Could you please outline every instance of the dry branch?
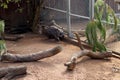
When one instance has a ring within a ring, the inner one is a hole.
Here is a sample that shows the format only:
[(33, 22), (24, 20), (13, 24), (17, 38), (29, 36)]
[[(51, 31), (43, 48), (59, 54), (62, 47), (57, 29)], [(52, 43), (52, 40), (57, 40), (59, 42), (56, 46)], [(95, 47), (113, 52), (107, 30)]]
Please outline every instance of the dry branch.
[[(56, 23), (55, 20), (52, 20), (52, 24), (57, 27), (57, 28), (62, 30), (63, 32), (68, 33), (68, 31), (67, 30)], [(85, 30), (76, 30), (78, 31), (73, 30), (72, 33), (76, 33), (76, 32), (80, 34), (81, 36), (85, 36)]]
[(111, 57), (120, 58), (120, 57), (113, 55), (112, 52), (101, 52), (103, 53), (97, 52), (93, 52), (90, 50), (83, 50), (78, 53), (74, 54), (71, 58), (69, 62), (65, 63), (65, 67), (66, 65), (68, 70), (73, 70), (75, 68), (77, 61), (78, 58), (85, 56), (87, 56), (93, 59), (103, 59)]
[(85, 50), (84, 49), (81, 42), (80, 36), (76, 33), (74, 33), (77, 38), (78, 42), (78, 44), (81, 50)]
[(37, 61), (41, 59), (53, 56), (57, 54), (62, 51), (62, 47), (61, 46), (57, 46), (57, 47), (44, 51), (36, 53), (23, 55), (19, 54), (14, 54), (8, 53), (3, 55), (1, 61), (15, 62), (26, 62)]
[[(81, 51), (78, 53), (73, 55), (70, 60), (69, 62), (65, 63), (65, 67), (66, 65), (68, 70), (73, 70), (75, 68), (77, 61), (78, 58), (85, 56), (87, 56), (94, 59), (103, 59), (107, 58), (112, 57), (120, 59), (120, 54), (118, 52), (112, 51), (105, 52), (101, 52), (97, 51), (99, 52), (94, 52), (92, 51), (92, 47), (88, 45), (89, 46), (85, 45), (90, 48), (88, 49), (90, 50), (86, 50), (84, 49), (78, 34), (76, 32), (75, 34), (77, 38), (78, 42), (76, 42), (74, 41), (69, 39), (69, 41), (80, 47)], [(113, 53), (114, 53), (114, 54), (113, 55)]]
[[(77, 41), (76, 39), (73, 39), (66, 37), (64, 38), (64, 42), (71, 44), (72, 44), (79, 47), (80, 46)], [(85, 43), (86, 42), (81, 40), (81, 43), (83, 47), (87, 49), (91, 49), (92, 47), (89, 45)]]
[(52, 25), (56, 26), (57, 28), (63, 30), (64, 32), (68, 32), (66, 30), (55, 22), (55, 20), (52, 20)]
[(1, 79), (0, 80), (10, 80), (14, 77), (20, 75), (26, 74), (27, 67), (23, 66), (16, 66), (12, 67), (0, 68), (0, 78), (3, 78)]

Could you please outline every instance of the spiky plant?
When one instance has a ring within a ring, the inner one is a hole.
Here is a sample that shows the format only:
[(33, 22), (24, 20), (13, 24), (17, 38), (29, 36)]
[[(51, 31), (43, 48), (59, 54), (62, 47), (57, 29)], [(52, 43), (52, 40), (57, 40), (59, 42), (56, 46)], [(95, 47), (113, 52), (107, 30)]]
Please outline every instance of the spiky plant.
[[(93, 50), (94, 52), (98, 50), (101, 52), (106, 51), (107, 51), (106, 47), (104, 43), (106, 38), (106, 30), (108, 25), (109, 27), (109, 24), (111, 21), (114, 22), (114, 27), (111, 28), (114, 30), (118, 29), (117, 28), (117, 20), (115, 14), (113, 10), (109, 5), (104, 2), (104, 0), (97, 0), (94, 6), (95, 11), (94, 14), (95, 12), (95, 17), (87, 24), (86, 31), (86, 36), (88, 41), (88, 45), (89, 43), (92, 47), (93, 45)], [(106, 21), (106, 23), (101, 22), (105, 19)], [(105, 18), (104, 16), (105, 14)]]

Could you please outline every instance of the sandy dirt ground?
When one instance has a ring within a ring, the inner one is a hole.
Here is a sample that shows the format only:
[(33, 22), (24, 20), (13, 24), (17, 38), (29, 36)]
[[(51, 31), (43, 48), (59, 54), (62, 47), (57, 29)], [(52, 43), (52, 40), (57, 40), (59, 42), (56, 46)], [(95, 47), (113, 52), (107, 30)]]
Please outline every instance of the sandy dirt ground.
[[(28, 69), (27, 70), (27, 75), (17, 77), (14, 79), (11, 80), (120, 80), (120, 60), (118, 59), (112, 58), (109, 60), (93, 60), (87, 57), (80, 59), (75, 69), (75, 70), (70, 72), (66, 71), (66, 67), (64, 65), (65, 62), (68, 61), (73, 54), (79, 52), (80, 50), (78, 47), (67, 43), (61, 42), (57, 42), (53, 40), (49, 40), (42, 36), (29, 33), (24, 35), (25, 37), (22, 39), (16, 42), (12, 41), (6, 41), (8, 50), (12, 52), (14, 54), (18, 53), (22, 55), (26, 54), (27, 53), (32, 53), (45, 50), (51, 48), (56, 47), (54, 46), (60, 45), (63, 47), (63, 51), (56, 55), (52, 57), (48, 58), (35, 62), (16, 63), (1, 63), (0, 61), (0, 67), (13, 66), (22, 65), (26, 65)], [(116, 42), (118, 43), (114, 43), (114, 47), (111, 43), (108, 47), (109, 47), (112, 49), (120, 52), (119, 46), (120, 48), (120, 42)]]

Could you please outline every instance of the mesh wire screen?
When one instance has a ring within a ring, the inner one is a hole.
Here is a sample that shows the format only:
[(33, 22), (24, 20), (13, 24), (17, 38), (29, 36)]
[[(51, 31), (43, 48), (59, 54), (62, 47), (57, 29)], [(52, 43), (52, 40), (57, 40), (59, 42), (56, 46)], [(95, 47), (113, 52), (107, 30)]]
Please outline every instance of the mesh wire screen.
[(89, 0), (71, 0), (71, 13), (72, 13), (84, 16), (89, 16)]
[(54, 15), (53, 15), (52, 19), (54, 19), (56, 23), (60, 25), (62, 27), (67, 28), (67, 23), (66, 14), (64, 13), (52, 10)]
[[(76, 31), (81, 29), (85, 29), (86, 26), (89, 20), (84, 18), (84, 17), (88, 17), (89, 19), (89, 9), (90, 9), (89, 5), (90, 1), (89, 3), (90, 0), (71, 0), (71, 5), (70, 3), (71, 7), (70, 5), (71, 9), (70, 8), (71, 16), (71, 29), (72, 31)], [(46, 7), (47, 5), (48, 9), (49, 10), (45, 10), (45, 12), (47, 11), (48, 15), (47, 13), (46, 19), (51, 20), (55, 20), (57, 24), (59, 24), (61, 27), (66, 28), (68, 27), (67, 18), (68, 20), (67, 15), (69, 14), (66, 14), (68, 6), (67, 7), (68, 3), (68, 0), (47, 0)], [(117, 6), (117, 4), (113, 1), (115, 0), (106, 0), (106, 3), (112, 7), (116, 13), (119, 13)], [(79, 16), (83, 16), (82, 18)], [(59, 11), (61, 10), (64, 12)], [(75, 16), (76, 15), (78, 16)]]
[[(120, 22), (118, 22), (118, 32), (117, 30), (118, 36), (117, 35), (118, 39), (117, 38), (116, 42), (112, 43), (109, 45), (107, 46), (111, 48), (111, 50), (113, 50), (119, 52), (120, 51), (119, 47), (120, 43), (119, 40), (120, 42), (120, 34), (119, 36), (120, 32)], [(110, 7), (111, 5), (111, 8), (115, 11), (117, 18), (119, 18), (120, 20), (120, 10), (118, 10), (118, 7), (117, 2), (116, 4), (114, 0), (106, 0), (106, 2)]]
[[(48, 7), (50, 7), (47, 9), (49, 10), (49, 14), (48, 15), (52, 17), (49, 17), (53, 20), (56, 20), (54, 21), (62, 27), (67, 28), (67, 24), (66, 13), (60, 12), (61, 11), (52, 10), (55, 9), (57, 9), (65, 11), (67, 10), (67, 5), (66, 7), (67, 0), (47, 0), (46, 5)], [(49, 9), (49, 8), (51, 8), (53, 9)], [(47, 18), (48, 18), (48, 17), (47, 16)]]
[[(117, 19), (118, 17), (119, 19), (120, 20), (120, 9), (119, 11), (118, 8), (117, 2), (116, 4), (114, 0), (106, 0), (106, 2), (110, 7), (111, 5), (111, 8), (115, 11)], [(120, 34), (120, 22), (119, 20), (118, 25), (119, 23), (118, 28), (119, 30), (118, 31)]]
[(116, 13), (120, 13), (120, 11), (118, 9), (117, 2), (116, 4), (114, 0), (106, 0), (106, 3), (111, 6), (111, 7)]
[(89, 20), (87, 19), (86, 19), (75, 17), (72, 16), (71, 21), (71, 25), (72, 31), (78, 31), (82, 29), (86, 29), (85, 28)]
[(62, 10), (66, 10), (67, 9), (66, 2), (67, 4), (67, 0), (47, 0), (47, 6), (53, 8), (59, 9)]
[[(71, 9), (70, 12), (73, 14), (83, 16), (89, 17), (89, 0), (71, 0), (71, 5), (70, 3), (71, 7), (70, 5)], [(53, 16), (52, 19), (54, 19), (59, 25), (63, 25), (61, 26), (67, 28), (67, 20), (66, 13), (59, 12), (59, 11), (52, 10), (50, 11)], [(46, 6), (52, 8), (62, 10), (67, 11), (67, 5), (68, 3), (67, 2), (69, 1), (65, 0), (47, 0), (47, 2)], [(85, 25), (88, 20), (87, 20), (83, 18), (81, 18), (75, 17), (71, 15), (71, 23), (72, 27), (71, 25), (72, 30), (77, 30), (81, 28), (82, 26), (82, 28), (86, 26)]]
[[(89, 17), (89, 1), (91, 0), (71, 0), (71, 5), (70, 3), (71, 7), (70, 5), (71, 9), (70, 12), (73, 14), (81, 16)], [(49, 10), (49, 14), (47, 14), (51, 16), (47, 17), (48, 18), (54, 19), (56, 21), (61, 24), (65, 24), (64, 25), (63, 27), (67, 27), (67, 20), (66, 13), (61, 12), (54, 10)], [(47, 0), (46, 6), (54, 9), (58, 9), (60, 10), (67, 11), (67, 5), (68, 3), (67, 2), (69, 1), (65, 0)], [(86, 24), (87, 24), (88, 20), (84, 18), (76, 17), (72, 15), (71, 14), (71, 18), (72, 30), (76, 30), (77, 28), (77, 30), (81, 28), (85, 28)], [(115, 0), (106, 0), (106, 3), (112, 7), (116, 13), (119, 13), (120, 11), (118, 11), (117, 4), (113, 1)]]
[[(82, 16), (89, 17), (89, 0), (71, 0), (71, 13), (76, 14)], [(71, 18), (72, 30), (75, 30), (84, 29), (88, 21), (87, 19), (73, 16), (71, 16)]]

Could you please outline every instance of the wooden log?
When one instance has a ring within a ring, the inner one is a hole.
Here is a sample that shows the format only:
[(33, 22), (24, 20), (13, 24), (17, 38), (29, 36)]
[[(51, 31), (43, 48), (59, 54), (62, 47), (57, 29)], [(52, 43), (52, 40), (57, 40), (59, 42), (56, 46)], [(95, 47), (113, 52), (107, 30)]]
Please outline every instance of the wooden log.
[[(87, 56), (94, 59), (106, 59), (104, 58), (114, 57), (112, 54), (112, 52), (102, 52), (104, 53), (97, 52), (93, 52), (90, 50), (84, 50), (80, 51), (80, 52), (75, 54), (71, 57), (70, 61), (64, 64), (66, 67), (67, 65), (67, 70), (73, 70), (75, 68), (77, 61), (78, 58), (85, 56)], [(115, 58), (116, 58), (116, 57), (115, 56)]]
[(51, 24), (52, 25), (66, 33), (68, 33), (68, 31), (67, 30), (56, 23), (54, 19), (53, 21), (52, 19)]
[(0, 77), (1, 79), (0, 80), (10, 80), (14, 77), (20, 75), (26, 74), (27, 67), (25, 66), (12, 66), (10, 67), (5, 67), (7, 68), (3, 67), (5, 68), (0, 68)]
[(30, 54), (23, 55), (19, 54), (14, 54), (8, 53), (3, 55), (1, 59), (1, 61), (15, 62), (26, 62), (37, 61), (41, 59), (53, 56), (57, 54), (62, 51), (62, 47), (61, 46), (57, 46), (57, 47), (44, 51)]
[(67, 65), (67, 70), (73, 70), (75, 67), (77, 62), (76, 62), (78, 58), (79, 58), (88, 54), (90, 52), (87, 50), (83, 50), (75, 54), (73, 54), (73, 55), (69, 61), (64, 64), (66, 67)]
[(5, 35), (4, 40), (15, 41), (17, 41), (22, 38), (24, 37), (22, 36), (6, 36)]
[[(53, 23), (51, 24), (57, 27), (57, 28), (62, 30), (64, 33), (68, 34), (68, 31), (67, 30), (56, 23), (55, 20), (50, 21)], [(76, 32), (80, 34), (81, 36), (85, 36), (85, 30), (73, 30), (72, 33), (76, 33)]]
[[(79, 53), (75, 54), (71, 57), (70, 61), (64, 64), (66, 67), (67, 65), (67, 70), (73, 70), (75, 68), (77, 61), (78, 58), (85, 56), (87, 56), (93, 59), (106, 59), (104, 58), (112, 57), (120, 59), (120, 53), (113, 51), (109, 50), (111, 51), (105, 52), (99, 52), (99, 51), (97, 52), (93, 52), (92, 50), (92, 46), (91, 46), (84, 42), (80, 40), (80, 39), (77, 33), (75, 33), (75, 34), (77, 38), (78, 42), (77, 42), (74, 40), (67, 38), (65, 38), (67, 42), (69, 42), (75, 45), (80, 47), (81, 51)], [(86, 50), (82, 47), (84, 46), (86, 49), (86, 46), (88, 50)], [(84, 43), (81, 43), (82, 42)]]

